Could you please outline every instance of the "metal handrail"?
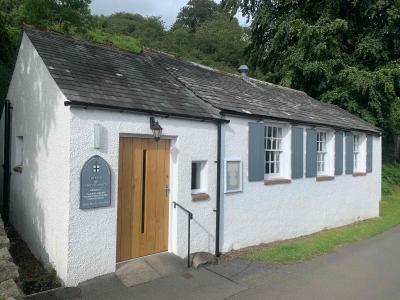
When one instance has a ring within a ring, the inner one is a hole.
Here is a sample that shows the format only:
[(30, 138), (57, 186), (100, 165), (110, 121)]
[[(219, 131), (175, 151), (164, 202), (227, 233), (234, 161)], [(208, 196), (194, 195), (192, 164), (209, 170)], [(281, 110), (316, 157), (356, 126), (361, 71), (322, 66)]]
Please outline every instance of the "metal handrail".
[(193, 213), (188, 210), (179, 204), (175, 202), (173, 202), (174, 208), (178, 207), (177, 206), (188, 214), (188, 248), (187, 265), (189, 269), (191, 267), (190, 254), (190, 225), (191, 221), (193, 218)]

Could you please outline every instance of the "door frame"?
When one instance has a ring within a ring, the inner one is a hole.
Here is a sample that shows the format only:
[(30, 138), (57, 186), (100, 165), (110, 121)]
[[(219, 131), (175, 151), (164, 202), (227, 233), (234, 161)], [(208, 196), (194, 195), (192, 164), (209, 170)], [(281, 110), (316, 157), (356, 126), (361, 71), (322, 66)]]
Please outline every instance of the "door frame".
[[(168, 241), (167, 250), (159, 253), (164, 253), (166, 252), (173, 253), (174, 243), (173, 237), (176, 235), (173, 230), (173, 212), (172, 208), (173, 198), (173, 192), (175, 191), (173, 178), (174, 172), (173, 154), (173, 150), (175, 146), (177, 140), (177, 136), (172, 136), (165, 135), (159, 139), (171, 141), (170, 142), (169, 161), (169, 183), (168, 206)], [(117, 261), (117, 254), (118, 232), (118, 211), (119, 193), (118, 195), (119, 187), (119, 163), (118, 164), (118, 169), (116, 173), (117, 176), (116, 181), (116, 200), (115, 204), (116, 212), (115, 243), (114, 241), (115, 249), (115, 263), (116, 265), (135, 260), (145, 257), (153, 255), (157, 255), (158, 253), (151, 254), (130, 259), (122, 261)], [(119, 161), (120, 146), (120, 138), (131, 138), (150, 139), (154, 139), (153, 135), (146, 134), (126, 133), (120, 133), (118, 137), (118, 163)]]

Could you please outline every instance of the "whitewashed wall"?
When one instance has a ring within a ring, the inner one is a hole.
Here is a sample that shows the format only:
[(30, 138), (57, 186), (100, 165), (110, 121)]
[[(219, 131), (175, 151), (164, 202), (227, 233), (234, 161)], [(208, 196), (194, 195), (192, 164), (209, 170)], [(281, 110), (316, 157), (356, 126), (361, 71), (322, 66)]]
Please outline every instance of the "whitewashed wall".
[[(381, 193), (381, 140), (378, 136), (373, 138), (373, 171), (365, 176), (355, 177), (348, 175), (336, 176), (333, 181), (317, 182), (315, 178), (294, 179), (290, 184), (266, 185), (262, 182), (248, 182), (248, 124), (251, 120), (232, 117), (230, 123), (224, 126), (225, 158), (233, 157), (243, 159), (243, 192), (224, 194), (222, 218), (222, 251), (226, 251), (252, 245), (297, 237), (329, 228), (345, 225), (357, 221), (378, 216)], [(304, 148), (305, 146), (305, 134), (304, 130)]]
[[(120, 135), (126, 135), (151, 137), (148, 115), (89, 109), (68, 108), (64, 106), (65, 97), (57, 86), (28, 38), (24, 35), (8, 97), (13, 104), (12, 167), (15, 161), (15, 142), (17, 136), (24, 136), (24, 166), (22, 174), (13, 172), (11, 180), (11, 221), (37, 257), (46, 263), (51, 263), (66, 285), (75, 285), (87, 279), (115, 271), (116, 257), (118, 157)], [(248, 120), (232, 117), (230, 123), (223, 126), (223, 159), (240, 158), (243, 162), (243, 192), (223, 194), (221, 210), (221, 245), (223, 251), (252, 245), (295, 237), (373, 217), (378, 217), (381, 185), (381, 140), (376, 136), (373, 141), (373, 172), (361, 177), (348, 175), (336, 176), (334, 181), (316, 182), (315, 178), (306, 178), (294, 180), (289, 184), (265, 186), (263, 182), (248, 182)], [(192, 252), (203, 251), (214, 252), (215, 240), (215, 219), (217, 136), (216, 125), (212, 123), (166, 118), (157, 118), (164, 129), (163, 135), (171, 140), (170, 206), (169, 251), (185, 257), (187, 248), (187, 214), (172, 207), (172, 201), (176, 201), (194, 213), (192, 228)], [(85, 161), (95, 154), (101, 155), (110, 165), (112, 170), (112, 207), (85, 210), (79, 210), (80, 171)], [(193, 202), (191, 198), (191, 161), (207, 161), (208, 200)], [(101, 150), (95, 150), (93, 146), (93, 124), (101, 124), (103, 129)]]
[(65, 280), (67, 273), (67, 255), (69, 191), (69, 110), (64, 107), (65, 98), (52, 78), (42, 60), (25, 34), (24, 34), (7, 98), (11, 101), (13, 107), (11, 147), (11, 168), (16, 167), (15, 142), (17, 136), (24, 136), (24, 165), (22, 174), (12, 171), (11, 184), (10, 218), (12, 223), (35, 255), (45, 263), (52, 264), (61, 278)]
[[(149, 116), (135, 114), (87, 109), (72, 108), (71, 137), (70, 145), (71, 151), (70, 162), (71, 166), (70, 183), (70, 221), (69, 232), (68, 275), (67, 284), (74, 284), (96, 276), (115, 271), (116, 259), (117, 205), (119, 135), (144, 135), (151, 138)], [(203, 251), (214, 252), (215, 240), (215, 212), (216, 178), (217, 138), (217, 132), (215, 123), (182, 120), (167, 118), (157, 118), (163, 128), (163, 135), (172, 140), (171, 163), (170, 202), (176, 201), (194, 213), (194, 219), (192, 223), (192, 251)], [(85, 161), (95, 154), (102, 156), (110, 165), (112, 172), (112, 207), (87, 210), (79, 210), (79, 195), (80, 171)], [(187, 214), (170, 205), (169, 251), (185, 257), (187, 249)], [(191, 201), (191, 162), (196, 160), (207, 161), (208, 192), (210, 200), (195, 202)], [(93, 130), (94, 124), (101, 124), (103, 128), (102, 139), (103, 148), (97, 151), (93, 147)]]

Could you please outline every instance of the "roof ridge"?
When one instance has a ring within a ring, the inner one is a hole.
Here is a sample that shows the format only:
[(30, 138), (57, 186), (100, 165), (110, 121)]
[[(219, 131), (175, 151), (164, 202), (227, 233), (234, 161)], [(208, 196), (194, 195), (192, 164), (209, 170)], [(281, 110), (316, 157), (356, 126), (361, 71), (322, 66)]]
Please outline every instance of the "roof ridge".
[[(194, 62), (190, 60), (186, 60), (176, 56), (176, 55), (158, 50), (156, 49), (149, 48), (145, 48), (145, 50), (152, 52), (154, 52), (171, 57), (172, 58), (192, 65), (196, 67), (220, 74), (230, 76), (235, 78), (242, 79), (240, 75), (228, 72), (223, 71), (215, 68), (204, 65), (200, 63)], [(257, 83), (276, 87), (277, 88), (288, 90), (298, 93), (304, 94), (308, 95), (304, 91), (298, 90), (292, 88), (279, 85), (267, 81), (263, 81), (252, 77), (248, 77), (249, 79), (248, 81), (244, 81), (250, 84), (254, 87), (254, 85), (250, 83), (250, 81), (254, 81)]]
[(202, 104), (210, 107), (207, 107), (207, 110), (210, 110), (211, 107), (216, 112), (209, 112), (212, 113), (217, 113), (220, 115), (221, 110), (220, 109), (216, 107), (208, 101), (204, 99), (199, 95), (192, 89), (182, 81), (178, 78), (169, 72), (166, 68), (156, 61), (153, 60), (151, 56), (146, 56), (145, 54), (145, 58), (150, 62), (160, 67), (168, 76), (172, 78), (182, 86), (188, 90), (194, 95), (196, 99), (199, 99), (202, 103)]
[(141, 52), (139, 53), (134, 52), (129, 50), (116, 47), (110, 44), (97, 43), (84, 38), (79, 37), (70, 35), (70, 34), (47, 29), (40, 29), (28, 24), (24, 23), (23, 26), (23, 31), (31, 31), (41, 33), (48, 33), (64, 39), (79, 42), (85, 44), (92, 47), (102, 48), (102, 49), (114, 51), (123, 53), (124, 54), (137, 55), (141, 55)]

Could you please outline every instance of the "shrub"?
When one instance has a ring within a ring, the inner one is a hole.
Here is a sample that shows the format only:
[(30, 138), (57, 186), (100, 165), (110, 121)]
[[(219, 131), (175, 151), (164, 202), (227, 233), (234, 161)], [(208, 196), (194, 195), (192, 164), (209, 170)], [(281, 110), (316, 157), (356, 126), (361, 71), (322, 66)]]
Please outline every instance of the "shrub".
[(382, 192), (384, 195), (388, 195), (392, 193), (395, 186), (400, 186), (400, 164), (384, 164), (382, 168)]
[(141, 47), (139, 41), (132, 37), (124, 35), (115, 34), (111, 34), (98, 30), (91, 30), (84, 34), (83, 38), (88, 39), (96, 43), (106, 45), (110, 45), (122, 49), (138, 53), (141, 51)]

